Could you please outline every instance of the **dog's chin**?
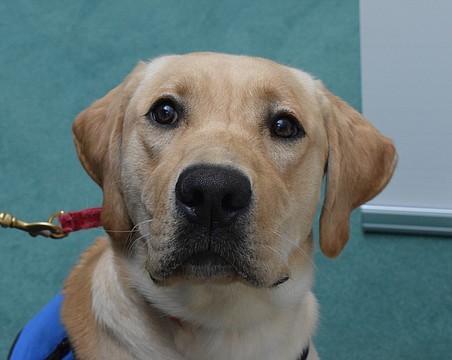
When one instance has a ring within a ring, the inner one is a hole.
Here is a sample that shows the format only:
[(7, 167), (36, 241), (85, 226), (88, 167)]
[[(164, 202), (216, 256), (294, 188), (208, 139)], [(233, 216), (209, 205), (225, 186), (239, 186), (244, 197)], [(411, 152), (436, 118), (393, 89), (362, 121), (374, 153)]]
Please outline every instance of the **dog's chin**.
[(230, 263), (223, 257), (211, 251), (202, 251), (191, 256), (177, 266), (171, 271), (166, 271), (155, 274), (150, 273), (150, 277), (157, 285), (164, 286), (170, 286), (182, 281), (197, 284), (209, 284), (224, 285), (236, 282), (240, 282), (250, 286), (258, 288), (265, 287), (275, 287), (285, 282), (289, 279), (286, 275), (274, 282), (268, 283), (261, 281), (249, 271), (238, 267)]

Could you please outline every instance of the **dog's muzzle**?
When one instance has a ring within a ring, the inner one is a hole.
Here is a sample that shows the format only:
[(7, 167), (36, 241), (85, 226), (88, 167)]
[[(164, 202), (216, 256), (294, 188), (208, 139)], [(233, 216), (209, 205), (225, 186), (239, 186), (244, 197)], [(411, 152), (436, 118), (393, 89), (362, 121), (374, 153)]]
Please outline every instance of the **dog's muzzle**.
[(198, 164), (186, 168), (179, 176), (174, 189), (176, 213), (176, 230), (171, 252), (165, 259), (164, 264), (156, 275), (162, 280), (174, 276), (203, 279), (211, 278), (234, 279), (238, 277), (250, 283), (257, 284), (254, 267), (251, 261), (253, 254), (250, 244), (250, 236), (252, 224), (253, 193), (250, 180), (246, 175), (234, 167), (208, 164)]

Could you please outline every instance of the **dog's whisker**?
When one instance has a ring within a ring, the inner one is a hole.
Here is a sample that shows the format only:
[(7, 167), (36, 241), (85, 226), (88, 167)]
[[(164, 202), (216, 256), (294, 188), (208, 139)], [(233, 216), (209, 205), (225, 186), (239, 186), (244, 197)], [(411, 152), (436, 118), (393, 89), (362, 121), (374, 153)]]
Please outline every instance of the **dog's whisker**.
[(327, 278), (328, 277), (324, 274), (322, 272), (316, 264), (311, 255), (297, 243), (284, 234), (279, 231), (275, 229), (272, 229), (272, 232), (277, 236), (295, 246), (296, 249), (298, 250), (307, 258), (314, 268), (319, 275), (325, 278)]
[(138, 228), (143, 225), (149, 224), (154, 221), (152, 220), (154, 219), (149, 219), (142, 221), (136, 224), (132, 229), (133, 231), (137, 229)]
[(278, 251), (278, 249), (276, 249), (273, 247), (267, 244), (262, 244), (262, 245), (264, 248), (269, 250), (276, 254), (279, 258), (284, 258), (285, 256), (286, 255), (281, 252), (283, 251)]
[[(294, 242), (280, 234), (280, 235), (277, 236), (281, 236), (284, 238), (292, 244), (296, 246), (294, 247), (299, 250), (306, 258), (311, 264), (320, 278), (322, 278), (329, 282), (331, 282), (331, 281), (330, 277), (320, 269), (313, 259), (312, 256), (301, 247)], [(317, 251), (313, 252), (317, 254)]]
[[(131, 254), (133, 250), (139, 242), (143, 239), (145, 239), (145, 240), (144, 244), (146, 245), (150, 240), (149, 235), (150, 237), (150, 233), (149, 232), (144, 234), (138, 233), (140, 232), (136, 232), (133, 234), (131, 234), (131, 237), (128, 239), (130, 243), (127, 250), (128, 251), (128, 255), (132, 255)], [(141, 236), (136, 237), (132, 239), (133, 236), (140, 234)]]
[[(139, 241), (143, 239), (144, 238), (146, 238), (146, 242), (150, 240), (148, 238), (150, 234), (151, 233), (147, 233), (143, 235), (141, 231), (138, 229), (144, 225), (151, 223), (154, 219), (148, 219), (135, 224), (131, 230), (119, 230), (105, 229), (108, 233), (117, 234), (128, 234), (127, 241), (128, 245), (126, 250), (129, 256), (130, 255), (131, 255), (133, 249)], [(134, 237), (139, 234), (142, 235), (138, 237)]]
[(111, 233), (132, 233), (135, 231), (133, 230), (117, 230), (105, 229), (106, 232)]

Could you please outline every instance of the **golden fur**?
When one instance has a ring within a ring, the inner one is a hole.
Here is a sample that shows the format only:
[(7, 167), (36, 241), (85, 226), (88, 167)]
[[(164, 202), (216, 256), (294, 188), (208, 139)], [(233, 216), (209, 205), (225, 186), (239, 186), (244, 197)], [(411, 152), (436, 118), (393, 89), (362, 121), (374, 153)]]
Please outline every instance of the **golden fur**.
[[(89, 174), (102, 188), (104, 194), (102, 221), (110, 239), (101, 240), (84, 254), (80, 264), (72, 271), (64, 290), (63, 320), (79, 359), (190, 359), (295, 360), (306, 345), (310, 344), (309, 360), (317, 358), (311, 339), (315, 329), (317, 306), (310, 289), (312, 281), (312, 228), (321, 190), (322, 180), (326, 172), (325, 198), (320, 219), (320, 246), (326, 256), (335, 257), (341, 252), (349, 238), (349, 217), (352, 210), (379, 193), (391, 178), (396, 162), (396, 154), (392, 141), (383, 136), (355, 110), (326, 90), (322, 83), (305, 73), (264, 59), (207, 53), (161, 57), (149, 63), (140, 63), (121, 84), (81, 113), (74, 123), (75, 141), (80, 160)], [(180, 174), (197, 163), (234, 168), (250, 180), (253, 196), (252, 210), (242, 228), (246, 252), (246, 268), (253, 281), (240, 272), (227, 276), (198, 277), (192, 274), (174, 272), (164, 277), (169, 262), (180, 248), (175, 239), (186, 236), (187, 243), (192, 241), (189, 234), (180, 233), (180, 217), (176, 210), (174, 190)], [(168, 95), (185, 105), (183, 120), (174, 128), (157, 126), (145, 116), (156, 101)], [(289, 112), (300, 122), (306, 134), (302, 139), (286, 141), (272, 137), (268, 127), (269, 113)]]

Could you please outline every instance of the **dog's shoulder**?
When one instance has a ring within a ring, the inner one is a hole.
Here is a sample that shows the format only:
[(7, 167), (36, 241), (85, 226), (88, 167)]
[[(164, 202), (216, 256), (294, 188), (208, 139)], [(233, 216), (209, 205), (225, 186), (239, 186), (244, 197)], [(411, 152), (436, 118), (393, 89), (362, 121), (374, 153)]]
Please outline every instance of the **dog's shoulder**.
[(69, 334), (77, 334), (77, 337), (70, 339), (77, 355), (81, 358), (87, 358), (81, 352), (88, 354), (92, 354), (92, 350), (98, 341), (98, 333), (94, 330), (96, 327), (95, 323), (96, 321), (92, 312), (92, 292), (91, 288), (93, 272), (100, 257), (109, 248), (109, 240), (106, 238), (98, 238), (95, 243), (84, 252), (81, 256), (78, 265), (73, 268), (64, 286), (63, 292), (64, 300), (61, 313), (63, 323)]
[[(90, 278), (94, 268), (97, 262), (100, 257), (106, 250), (109, 246), (109, 240), (105, 237), (101, 237), (96, 239), (95, 243), (86, 250), (80, 257), (79, 262), (72, 270), (68, 278), (65, 283), (63, 294), (67, 295), (75, 289), (81, 290), (80, 287), (81, 286), (88, 284), (87, 278)], [(79, 280), (83, 279), (83, 281)]]

